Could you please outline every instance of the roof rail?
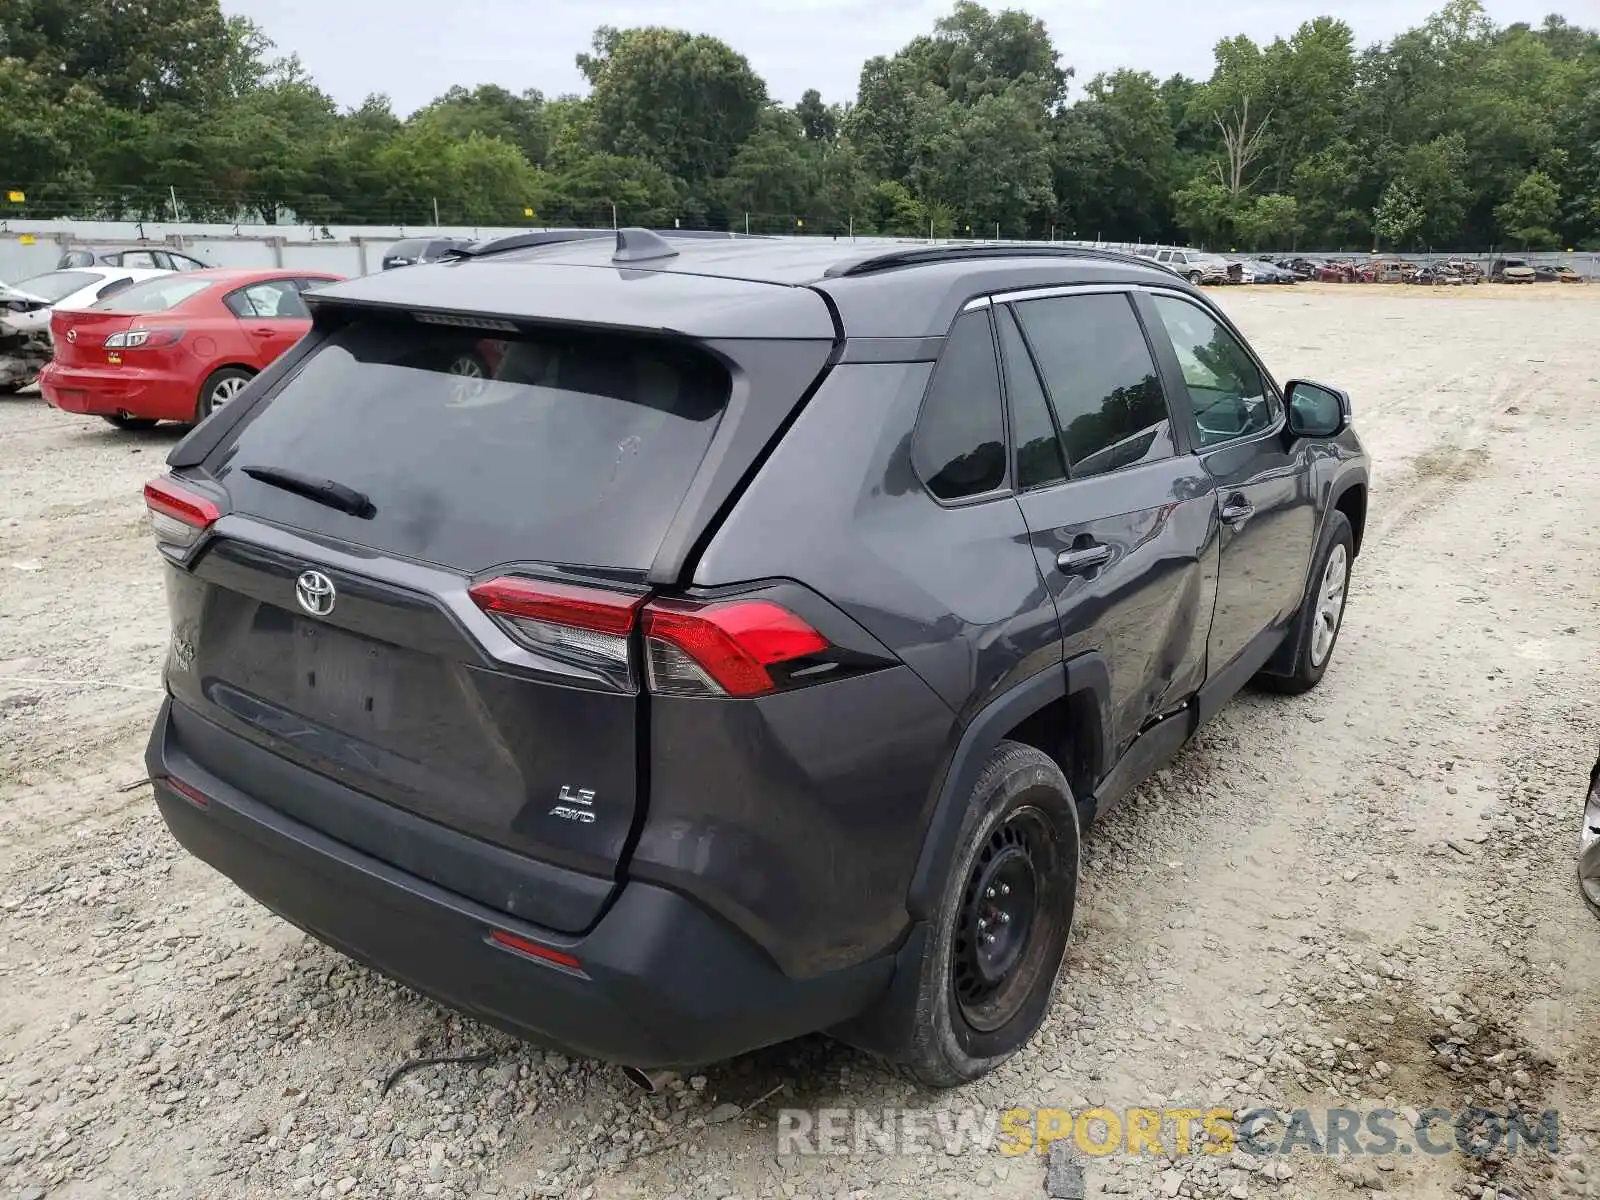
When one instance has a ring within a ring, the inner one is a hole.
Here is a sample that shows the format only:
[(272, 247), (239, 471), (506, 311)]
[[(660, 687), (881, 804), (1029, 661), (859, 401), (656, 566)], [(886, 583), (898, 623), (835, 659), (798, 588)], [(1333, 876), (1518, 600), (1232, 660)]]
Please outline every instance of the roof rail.
[(824, 273), (826, 277), (849, 277), (906, 267), (954, 261), (1025, 257), (1100, 258), (1148, 267), (1153, 265), (1150, 260), (1131, 253), (1085, 247), (1026, 243), (984, 243), (956, 245), (903, 247), (831, 266)]
[(530, 231), (482, 240), (468, 245), (452, 247), (445, 251), (444, 258), (474, 258), (507, 251), (582, 239), (595, 239), (609, 236), (611, 231), (603, 229), (548, 229)]
[[(486, 255), (571, 241), (612, 237), (617, 231), (613, 229), (598, 228), (590, 229), (569, 228), (562, 229), (534, 230), (488, 239), (467, 245), (452, 247), (444, 253), (445, 258), (476, 258)], [(649, 232), (663, 238), (730, 240), (744, 236), (730, 232), (707, 230), (662, 229)]]

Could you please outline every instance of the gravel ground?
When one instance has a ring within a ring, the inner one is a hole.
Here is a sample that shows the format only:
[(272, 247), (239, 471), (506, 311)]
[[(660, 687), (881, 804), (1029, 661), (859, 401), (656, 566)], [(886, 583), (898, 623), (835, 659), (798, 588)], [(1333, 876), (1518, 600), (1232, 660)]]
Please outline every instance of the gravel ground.
[(923, 1093), (863, 1056), (817, 1037), (718, 1065), (653, 1097), (632, 1090), (614, 1069), (525, 1046), (447, 1012), (300, 936), (178, 849), (154, 814), (140, 764), (166, 633), (161, 587), (138, 496), (176, 434), (129, 435), (13, 397), (0, 402), (0, 1062), (0, 1197), (623, 1197), (1043, 1197), (1045, 1159), (988, 1153), (776, 1157), (780, 1107), (1214, 1105), (1560, 1108), (1558, 1153), (1512, 1159), (1414, 1156), (1260, 1163), (1240, 1154), (1085, 1158), (1090, 1194), (1325, 1197), (1361, 1190), (1398, 1197), (1600, 1196), (1600, 924), (1583, 910), (1572, 879), (1576, 824), (1596, 747), (1600, 462), (1600, 289), (1429, 292), (1308, 287), (1225, 292), (1222, 299), (1278, 371), (1347, 385), (1377, 467), (1368, 532), (1338, 653), (1323, 686), (1305, 698), (1242, 695), (1184, 754), (1087, 837), (1085, 892), (1058, 1001), (1040, 1038), (989, 1079), (951, 1094)]

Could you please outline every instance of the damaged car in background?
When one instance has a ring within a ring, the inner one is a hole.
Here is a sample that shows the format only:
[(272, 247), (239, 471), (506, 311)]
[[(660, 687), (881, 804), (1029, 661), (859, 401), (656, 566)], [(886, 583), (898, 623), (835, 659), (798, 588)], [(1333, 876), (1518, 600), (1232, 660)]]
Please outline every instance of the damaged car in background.
[(14, 285), (0, 285), (0, 394), (11, 394), (33, 384), (54, 353), (50, 333), (51, 316), (57, 308), (69, 309), (83, 308), (107, 298), (141, 280), (170, 273), (160, 269), (114, 268), (97, 267), (54, 271), (26, 279)]

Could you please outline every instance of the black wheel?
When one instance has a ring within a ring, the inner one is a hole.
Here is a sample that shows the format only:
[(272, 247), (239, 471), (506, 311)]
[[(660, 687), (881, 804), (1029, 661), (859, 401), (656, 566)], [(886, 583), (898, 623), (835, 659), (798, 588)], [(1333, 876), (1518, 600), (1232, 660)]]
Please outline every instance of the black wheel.
[(21, 390), (28, 381), (14, 381), (16, 382), (0, 383), (0, 396), (9, 395), (13, 394)]
[(116, 414), (102, 415), (102, 419), (121, 430), (128, 431), (139, 431), (153, 429), (158, 423), (157, 419), (138, 418)]
[(1020, 743), (1003, 742), (989, 759), (971, 794), (960, 843), (917, 983), (914, 1005), (890, 1018), (904, 1029), (905, 1063), (921, 1084), (933, 1087), (952, 1087), (982, 1076), (1020, 1049), (1040, 1027), (1052, 1001), (1072, 922), (1077, 887), (1079, 835), (1075, 802), (1061, 769), (1043, 752)]
[(1343, 512), (1336, 511), (1329, 516), (1329, 527), (1309, 577), (1301, 611), (1289, 635), (1293, 648), (1293, 657), (1286, 674), (1258, 676), (1258, 681), (1269, 690), (1291, 694), (1305, 693), (1320, 681), (1330, 663), (1342, 623), (1354, 550), (1353, 529)]
[(236, 398), (253, 376), (252, 371), (237, 367), (226, 367), (213, 372), (202, 386), (197, 400), (195, 421), (200, 421)]

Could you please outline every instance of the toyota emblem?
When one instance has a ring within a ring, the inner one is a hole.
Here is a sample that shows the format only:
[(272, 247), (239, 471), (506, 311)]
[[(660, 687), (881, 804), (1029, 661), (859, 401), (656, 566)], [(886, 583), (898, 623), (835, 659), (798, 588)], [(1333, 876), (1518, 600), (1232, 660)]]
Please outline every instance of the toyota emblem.
[(74, 328), (70, 328), (66, 334), (66, 340), (70, 343), (75, 343), (77, 339), (77, 330)]
[(332, 612), (336, 601), (336, 590), (331, 580), (324, 574), (315, 570), (306, 570), (299, 575), (296, 584), (296, 597), (299, 604), (307, 613), (323, 618)]

